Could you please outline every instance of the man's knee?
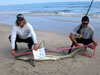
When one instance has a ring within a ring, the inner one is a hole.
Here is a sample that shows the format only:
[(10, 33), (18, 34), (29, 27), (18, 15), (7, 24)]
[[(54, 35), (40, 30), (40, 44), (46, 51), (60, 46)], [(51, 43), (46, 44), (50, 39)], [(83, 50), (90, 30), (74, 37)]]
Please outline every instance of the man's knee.
[(28, 39), (28, 43), (33, 44), (34, 44), (34, 42), (32, 38), (33, 37), (29, 37)]

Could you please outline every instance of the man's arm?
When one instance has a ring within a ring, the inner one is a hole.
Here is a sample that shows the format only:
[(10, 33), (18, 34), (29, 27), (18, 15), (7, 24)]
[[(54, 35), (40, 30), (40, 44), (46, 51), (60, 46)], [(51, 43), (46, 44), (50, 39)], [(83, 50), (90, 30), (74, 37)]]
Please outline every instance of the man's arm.
[(71, 33), (70, 34), (69, 36), (71, 40), (75, 45), (75, 46), (79, 46), (79, 45), (75, 38), (75, 34)]
[(36, 50), (38, 49), (37, 40), (37, 38), (34, 30), (30, 24), (29, 29), (30, 33), (34, 42), (34, 46), (33, 49)]
[(11, 34), (11, 47), (12, 47), (11, 51), (12, 49), (11, 53), (14, 57), (15, 55), (15, 43), (17, 32), (17, 31), (16, 27), (13, 27)]

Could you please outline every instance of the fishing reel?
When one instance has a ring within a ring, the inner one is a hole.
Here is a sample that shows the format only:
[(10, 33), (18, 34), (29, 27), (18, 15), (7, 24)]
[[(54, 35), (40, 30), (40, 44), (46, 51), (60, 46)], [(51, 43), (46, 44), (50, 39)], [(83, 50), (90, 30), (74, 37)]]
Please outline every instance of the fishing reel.
[(75, 34), (75, 38), (80, 38), (78, 39), (82, 38), (82, 35), (81, 34)]

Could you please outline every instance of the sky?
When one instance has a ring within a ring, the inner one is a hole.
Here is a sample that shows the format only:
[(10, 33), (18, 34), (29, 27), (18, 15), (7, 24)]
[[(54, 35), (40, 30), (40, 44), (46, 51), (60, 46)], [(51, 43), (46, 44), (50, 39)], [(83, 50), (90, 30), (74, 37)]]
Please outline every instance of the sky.
[[(54, 2), (62, 2), (75, 1), (92, 1), (90, 0), (0, 0), (0, 5), (11, 5), (22, 4), (35, 3), (41, 3)], [(94, 0), (96, 1), (100, 1), (100, 0)]]

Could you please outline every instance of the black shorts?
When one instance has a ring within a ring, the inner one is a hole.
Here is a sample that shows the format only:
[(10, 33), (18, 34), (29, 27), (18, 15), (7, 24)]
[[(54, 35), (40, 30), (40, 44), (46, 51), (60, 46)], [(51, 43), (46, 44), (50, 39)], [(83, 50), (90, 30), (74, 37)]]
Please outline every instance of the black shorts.
[(93, 42), (92, 39), (88, 39), (78, 38), (76, 39), (78, 43), (83, 43), (81, 44), (87, 45)]

